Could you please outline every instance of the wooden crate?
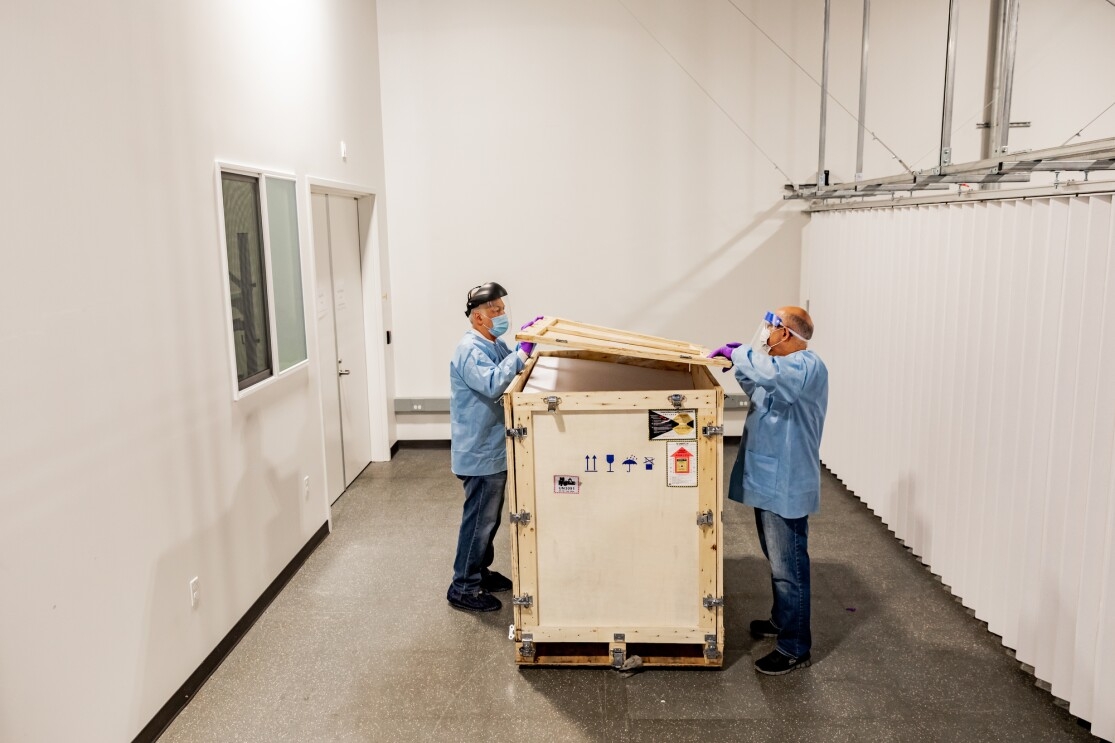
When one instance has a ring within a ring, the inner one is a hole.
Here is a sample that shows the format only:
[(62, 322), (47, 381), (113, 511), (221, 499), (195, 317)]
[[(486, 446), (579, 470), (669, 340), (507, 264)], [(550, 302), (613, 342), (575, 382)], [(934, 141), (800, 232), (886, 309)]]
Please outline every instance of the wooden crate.
[(512, 540), (515, 661), (521, 665), (620, 665), (630, 656), (639, 655), (645, 665), (721, 667), (724, 648), (722, 530), (723, 390), (709, 368), (727, 366), (726, 360), (705, 358), (708, 350), (690, 344), (556, 319), (545, 319), (517, 338), (561, 348), (537, 351), (503, 397), (508, 434), (510, 532)]

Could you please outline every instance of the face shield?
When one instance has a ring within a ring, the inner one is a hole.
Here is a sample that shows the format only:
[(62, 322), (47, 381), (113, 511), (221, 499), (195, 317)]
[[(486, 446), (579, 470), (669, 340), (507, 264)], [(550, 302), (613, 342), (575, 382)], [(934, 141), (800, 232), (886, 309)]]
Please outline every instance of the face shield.
[(772, 312), (768, 311), (759, 325), (753, 336), (750, 344), (752, 349), (757, 352), (765, 355), (769, 355), (770, 348), (769, 343), (769, 338), (772, 331), (776, 328), (784, 328), (787, 332), (803, 341), (807, 340), (800, 335), (788, 326), (784, 324), (781, 318)]

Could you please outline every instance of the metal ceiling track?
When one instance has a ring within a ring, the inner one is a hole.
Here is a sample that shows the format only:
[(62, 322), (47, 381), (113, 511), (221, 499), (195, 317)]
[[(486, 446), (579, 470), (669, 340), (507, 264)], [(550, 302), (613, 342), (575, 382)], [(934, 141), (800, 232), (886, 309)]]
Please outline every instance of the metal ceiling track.
[(1089, 172), (1115, 170), (1115, 137), (1045, 149), (1008, 154), (1008, 135), (1011, 127), (1010, 114), (1018, 24), (1021, 0), (991, 0), (985, 109), (990, 120), (977, 125), (985, 130), (980, 160), (963, 163), (952, 163), (953, 104), (960, 0), (950, 0), (939, 152), (936, 165), (930, 169), (877, 178), (864, 179), (861, 174), (863, 163), (863, 144), (870, 14), (870, 0), (863, 0), (863, 23), (860, 76), (858, 136), (855, 181), (829, 184), (829, 172), (825, 168), (830, 0), (825, 1), (818, 168), (816, 183), (787, 184), (784, 199), (808, 199), (816, 205), (851, 199), (894, 201), (898, 193), (909, 192), (909, 199), (918, 192), (951, 190), (954, 184), (966, 184), (984, 191), (997, 189), (1000, 183), (1029, 183), (1032, 172), (1084, 172), (1086, 181)]
[(783, 197), (817, 200), (892, 196), (898, 192), (947, 189), (949, 184), (966, 184), (975, 185), (1029, 182), (1033, 172), (1089, 172), (1115, 170), (1115, 138), (1108, 138), (1047, 149), (1022, 152), (963, 163), (938, 166), (929, 170), (872, 179), (826, 185), (806, 184), (786, 187), (790, 192)]

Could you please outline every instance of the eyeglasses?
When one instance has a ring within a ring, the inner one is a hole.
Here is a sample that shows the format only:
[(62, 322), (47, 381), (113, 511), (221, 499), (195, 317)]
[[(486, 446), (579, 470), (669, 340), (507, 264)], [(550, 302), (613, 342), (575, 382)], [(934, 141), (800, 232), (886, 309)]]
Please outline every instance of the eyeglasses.
[(784, 324), (783, 319), (772, 312), (769, 311), (765, 313), (764, 320), (765, 323), (773, 328), (783, 328), (792, 335), (803, 341), (807, 341), (807, 340), (788, 326)]

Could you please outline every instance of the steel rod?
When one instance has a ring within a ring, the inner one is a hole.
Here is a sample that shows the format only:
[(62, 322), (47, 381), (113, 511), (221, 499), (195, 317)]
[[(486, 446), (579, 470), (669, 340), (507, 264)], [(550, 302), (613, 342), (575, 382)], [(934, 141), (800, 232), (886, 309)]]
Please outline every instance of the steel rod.
[(855, 189), (860, 193), (879, 193), (895, 191), (924, 190), (944, 190), (950, 188), (948, 184), (925, 183), (920, 183), (908, 184), (892, 184), (868, 186)]
[(1007, 21), (1007, 35), (1003, 60), (1003, 69), (1000, 85), (1000, 109), (997, 150), (996, 154), (1006, 154), (1009, 135), (1013, 81), (1017, 43), (1018, 24), (1021, 0), (1007, 0), (1008, 4)]
[[(1009, 155), (950, 165), (942, 169), (942, 174), (952, 174), (985, 173), (998, 172), (1009, 164), (1075, 158), (1092, 158), (1100, 161), (1115, 158), (1115, 137)], [(843, 190), (869, 184), (903, 183), (910, 181), (910, 174), (900, 174), (863, 180), (858, 183), (838, 183), (819, 189), (822, 193), (828, 190)]]
[(824, 174), (825, 151), (827, 119), (827, 109), (828, 85), (831, 0), (825, 0), (824, 11), (824, 26), (821, 92), (819, 138), (818, 168), (816, 182), (818, 188), (828, 184)]
[(867, 77), (869, 42), (869, 32), (871, 0), (863, 0), (863, 23), (861, 39), (861, 56), (857, 145), (856, 165), (854, 178), (857, 182), (862, 178), (864, 149)]
[(1066, 161), (1049, 160), (1036, 162), (1004, 163), (1000, 169), (1003, 173), (1018, 172), (1053, 171), (1080, 172), (1115, 170), (1115, 159), (1106, 159), (1102, 160)]
[(983, 184), (1028, 182), (1030, 178), (1028, 172), (1018, 172), (1016, 173), (986, 173), (980, 174), (974, 173), (958, 175), (932, 175), (918, 176), (917, 183), (974, 183)]
[(985, 79), (985, 88), (983, 113), (986, 118), (986, 125), (981, 142), (981, 158), (989, 158), (996, 155), (995, 148), (998, 136), (997, 131), (999, 109), (999, 97), (1000, 77), (1002, 66), (1002, 51), (1001, 46), (1003, 42), (1006, 4), (1009, 0), (991, 0), (989, 13), (988, 36), (988, 56)]
[(914, 205), (1036, 198), (1093, 194), (1103, 194), (1115, 192), (1115, 182), (1079, 182), (1063, 182), (1056, 186), (1039, 186), (991, 191), (971, 191), (964, 194), (952, 193), (928, 194), (908, 197), (878, 198), (887, 194), (878, 194), (875, 200), (860, 200), (835, 203), (825, 200), (814, 200), (806, 209), (807, 213), (827, 211), (850, 210), (873, 208), (905, 207)]
[(955, 88), (955, 65), (957, 50), (958, 19), (959, 11), (959, 0), (950, 0), (949, 7), (949, 15), (946, 51), (945, 72), (940, 139), (939, 168), (951, 164), (951, 142), (954, 92)]

